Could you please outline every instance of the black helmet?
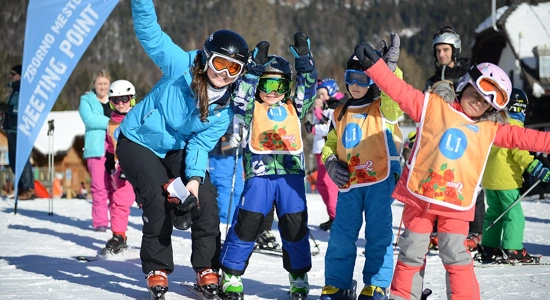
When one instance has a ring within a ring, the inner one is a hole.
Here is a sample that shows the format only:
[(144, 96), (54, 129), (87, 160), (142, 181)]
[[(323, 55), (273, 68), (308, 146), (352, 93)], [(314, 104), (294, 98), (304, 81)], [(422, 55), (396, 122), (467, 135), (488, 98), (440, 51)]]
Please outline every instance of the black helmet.
[(434, 56), (437, 61), (437, 56), (435, 50), (435, 46), (438, 44), (447, 44), (451, 46), (452, 50), (452, 56), (453, 60), (456, 60), (461, 51), (461, 41), (460, 37), (456, 32), (452, 26), (447, 25), (440, 28), (436, 31), (433, 37), (432, 48), (433, 48)]
[(522, 89), (516, 88), (512, 88), (511, 94), (510, 96), (510, 100), (507, 105), (508, 109), (509, 112), (514, 113), (521, 113), (525, 114), (528, 103), (528, 98), (526, 94)]
[(235, 32), (230, 30), (218, 30), (211, 34), (205, 41), (202, 49), (203, 55), (203, 65), (212, 57), (213, 53), (218, 53), (225, 56), (230, 57), (245, 64), (248, 62), (249, 51), (247, 42), (242, 36)]
[(275, 55), (270, 55), (272, 56), (268, 56), (268, 61), (271, 60), (271, 61), (268, 65), (264, 67), (264, 73), (270, 73), (279, 74), (283, 75), (283, 77), (289, 80), (292, 80), (292, 68), (288, 61), (286, 60), (282, 57)]

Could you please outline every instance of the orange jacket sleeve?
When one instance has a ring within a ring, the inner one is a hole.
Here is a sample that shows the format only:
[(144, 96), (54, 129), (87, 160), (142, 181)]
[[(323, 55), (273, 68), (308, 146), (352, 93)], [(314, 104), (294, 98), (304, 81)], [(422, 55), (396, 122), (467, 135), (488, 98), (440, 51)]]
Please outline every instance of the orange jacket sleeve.
[(513, 126), (509, 124), (505, 124), (500, 126), (498, 130), (494, 141), (494, 145), (504, 148), (526, 150), (534, 152), (539, 152), (550, 153), (550, 132), (546, 132), (525, 128), (518, 126)]
[(404, 81), (396, 76), (386, 65), (384, 61), (381, 59), (365, 72), (377, 85), (377, 86), (399, 105), (402, 111), (411, 117), (413, 121), (418, 122), (420, 121), (425, 95), (419, 90), (415, 89)]

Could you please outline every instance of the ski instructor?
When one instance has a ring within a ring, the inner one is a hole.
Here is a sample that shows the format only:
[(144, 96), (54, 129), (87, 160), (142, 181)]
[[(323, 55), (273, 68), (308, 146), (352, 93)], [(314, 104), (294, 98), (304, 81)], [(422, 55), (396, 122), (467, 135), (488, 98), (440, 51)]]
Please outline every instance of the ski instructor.
[(226, 131), (234, 115), (229, 104), (234, 82), (241, 76), (248, 57), (248, 43), (238, 34), (229, 30), (220, 30), (213, 33), (207, 38), (201, 50), (185, 51), (175, 44), (160, 28), (152, 0), (132, 0), (131, 5), (134, 28), (138, 39), (147, 54), (163, 72), (163, 76), (144, 99), (131, 110), (121, 124), (121, 133), (118, 140), (117, 154), (124, 174), (135, 190), (136, 201), (143, 210), (143, 234), (140, 253), (143, 271), (147, 276), (147, 287), (154, 298), (162, 298), (168, 289), (168, 275), (174, 271), (173, 252), (171, 242), (172, 228), (186, 229), (191, 225), (192, 247), (191, 263), (197, 275), (197, 284), (203, 293), (216, 293), (219, 287), (218, 260), (220, 249), (220, 236), (218, 211), (215, 188), (211, 183), (206, 169), (208, 153)]

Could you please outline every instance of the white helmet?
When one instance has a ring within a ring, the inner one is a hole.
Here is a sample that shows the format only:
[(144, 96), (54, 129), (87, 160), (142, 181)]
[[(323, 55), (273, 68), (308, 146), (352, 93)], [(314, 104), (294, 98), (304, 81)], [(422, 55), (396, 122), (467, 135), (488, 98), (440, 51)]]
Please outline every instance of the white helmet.
[(461, 51), (461, 41), (460, 37), (456, 32), (451, 26), (446, 26), (439, 28), (436, 32), (433, 37), (432, 47), (434, 51), (434, 56), (437, 58), (435, 51), (435, 46), (438, 44), (447, 44), (451, 46), (453, 51), (452, 56), (454, 61), (456, 60)]
[(118, 80), (116, 81), (115, 81), (110, 85), (109, 90), (108, 97), (119, 96), (130, 95), (135, 98), (135, 94), (136, 94), (134, 85), (130, 82), (126, 80)]

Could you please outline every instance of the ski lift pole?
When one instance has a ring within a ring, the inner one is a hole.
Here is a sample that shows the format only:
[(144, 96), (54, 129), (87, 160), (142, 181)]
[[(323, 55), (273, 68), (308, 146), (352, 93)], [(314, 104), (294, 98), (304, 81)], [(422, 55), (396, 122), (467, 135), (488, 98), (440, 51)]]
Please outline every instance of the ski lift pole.
[(239, 131), (238, 133), (240, 138), (240, 142), (239, 143), (235, 149), (235, 154), (234, 159), (235, 157), (234, 169), (232, 179), (230, 196), (228, 209), (227, 218), (228, 223), (226, 225), (225, 233), (227, 237), (227, 235), (229, 227), (229, 222), (232, 222), (232, 218), (230, 218), (232, 210), (233, 209), (231, 209), (234, 196), (235, 186), (239, 157), (239, 148), (241, 148), (242, 147), (241, 142), (242, 144), (243, 134), (243, 123), (239, 124)]
[(529, 192), (535, 188), (541, 181), (542, 180), (538, 180), (525, 192), (515, 201), (500, 215), (492, 222), (491, 221), (490, 225), (485, 229), (488, 230), (495, 225), (496, 222), (500, 220), (503, 216), (517, 204), (525, 197), (527, 196)]
[(49, 191), (48, 208), (48, 215), (53, 215), (53, 189), (54, 183), (53, 185), (54, 179), (54, 135), (53, 137), (54, 131), (54, 119), (48, 121), (48, 129), (47, 134), (49, 138), (49, 142), (48, 163), (48, 170), (50, 185)]

